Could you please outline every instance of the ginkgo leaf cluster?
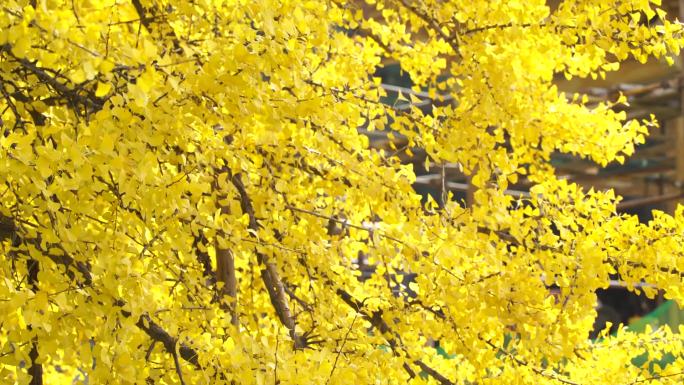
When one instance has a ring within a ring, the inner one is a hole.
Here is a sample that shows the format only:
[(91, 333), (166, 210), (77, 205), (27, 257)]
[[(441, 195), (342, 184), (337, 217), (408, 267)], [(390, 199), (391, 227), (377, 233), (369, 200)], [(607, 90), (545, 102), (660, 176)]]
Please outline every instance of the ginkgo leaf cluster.
[[(218, 0), (188, 1), (147, 0), (5, 0), (0, 6), (0, 236), (0, 378), (15, 384), (304, 384), (595, 384), (679, 384), (684, 367), (681, 336), (665, 328), (637, 335), (624, 330), (595, 342), (587, 340), (594, 318), (595, 292), (615, 276), (653, 296), (657, 288), (682, 304), (684, 208), (671, 215), (658, 212), (649, 224), (616, 212), (615, 193), (589, 190), (555, 177), (550, 158), (554, 152), (570, 153), (604, 165), (629, 157), (655, 122), (629, 120), (614, 108), (625, 99), (591, 103), (580, 95), (563, 95), (553, 84), (554, 77), (603, 77), (626, 60), (671, 60), (683, 44), (681, 23), (671, 21), (653, 0), (565, 1), (552, 10), (544, 1), (474, 1)], [(400, 161), (400, 153), (373, 149), (361, 129), (390, 131), (406, 140), (407, 150), (425, 152), (429, 163), (458, 163), (476, 186), (473, 204), (425, 202), (412, 188), (416, 170)], [(414, 82), (416, 91), (450, 96), (453, 103), (420, 110), (413, 95), (404, 95), (409, 108), (386, 105), (376, 70), (390, 62), (398, 63)], [(526, 177), (533, 185), (528, 199), (505, 195), (508, 185)], [(676, 358), (669, 366), (633, 366), (632, 359), (646, 352), (653, 362), (666, 353)], [(428, 342), (437, 340), (450, 356), (439, 356)], [(374, 266), (371, 276), (362, 276), (361, 267)], [(558, 286), (560, 294), (554, 298), (547, 287)]]

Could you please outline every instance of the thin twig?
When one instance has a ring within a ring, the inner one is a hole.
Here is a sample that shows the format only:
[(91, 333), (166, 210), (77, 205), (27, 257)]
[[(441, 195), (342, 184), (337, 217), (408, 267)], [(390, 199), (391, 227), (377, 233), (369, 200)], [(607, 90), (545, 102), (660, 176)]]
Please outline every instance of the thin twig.
[(680, 376), (684, 376), (684, 372), (678, 372), (680, 373), (676, 373), (664, 375), (655, 375), (652, 377), (636, 380), (632, 382), (625, 384), (626, 385), (632, 385), (645, 382), (649, 382), (661, 379), (662, 378), (666, 378)]
[(349, 335), (353, 329), (354, 324), (360, 312), (356, 311), (353, 319), (347, 331), (339, 348), (332, 367), (329, 377), (326, 382), (326, 385), (329, 383), (332, 377), (338, 362), (340, 356), (342, 352)]
[(581, 385), (581, 384), (565, 378), (556, 373), (552, 371), (551, 372), (540, 369), (532, 366), (528, 363), (520, 359), (508, 351), (495, 345), (491, 341), (482, 339), (486, 344), (507, 356), (517, 364), (528, 368), (538, 375), (555, 380), (568, 385)]
[(274, 357), (275, 362), (274, 369), (274, 385), (278, 385), (278, 357), (279, 339), (279, 335), (280, 334), (276, 333), (276, 341)]
[(397, 238), (378, 232), (374, 227), (358, 225), (351, 223), (347, 220), (343, 220), (336, 217), (330, 216), (316, 212), (299, 208), (291, 205), (286, 205), (285, 207), (290, 210), (311, 215), (314, 216), (341, 224), (347, 227), (368, 232), (371, 232), (389, 240), (403, 245), (409, 247), (406, 243)]

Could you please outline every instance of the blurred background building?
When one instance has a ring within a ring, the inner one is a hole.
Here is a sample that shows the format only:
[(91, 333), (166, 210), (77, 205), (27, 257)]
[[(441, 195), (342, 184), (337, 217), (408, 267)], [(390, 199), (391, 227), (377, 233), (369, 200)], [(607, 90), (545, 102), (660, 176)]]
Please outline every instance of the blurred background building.
[[(650, 221), (652, 209), (673, 212), (678, 203), (684, 203), (684, 119), (682, 115), (684, 75), (684, 59), (680, 56), (671, 67), (663, 60), (652, 60), (644, 64), (632, 59), (622, 63), (619, 71), (608, 73), (605, 79), (567, 79), (561, 74), (554, 80), (561, 92), (587, 94), (590, 104), (617, 99), (619, 94), (626, 96), (630, 106), (623, 107), (629, 119), (647, 118), (653, 113), (660, 123), (660, 127), (652, 130), (645, 143), (637, 148), (636, 153), (621, 164), (614, 163), (602, 168), (588, 160), (558, 153), (552, 159), (559, 176), (584, 186), (601, 190), (612, 189), (624, 198), (617, 208), (619, 212), (637, 215), (642, 222)], [(613, 278), (608, 289), (598, 291), (596, 331), (603, 329), (607, 322), (630, 324), (636, 329), (642, 328), (646, 323), (678, 325), (682, 312), (672, 303), (664, 300), (661, 294), (652, 299), (628, 291), (618, 277)], [(446, 176), (446, 186), (458, 201), (469, 204), (471, 190), (467, 176), (460, 172), (457, 164), (432, 164), (429, 172), (425, 170), (425, 154), (416, 149), (411, 157), (405, 156), (402, 161), (413, 164), (418, 177), (414, 186), (417, 192), (426, 196), (430, 193), (437, 202), (441, 200), (442, 174)], [(431, 100), (426, 93), (411, 91), (412, 81), (396, 63), (386, 63), (375, 75), (380, 76), (390, 102), (394, 103), (398, 92), (414, 95), (421, 99), (420, 107), (428, 114), (433, 104), (454, 102)], [(401, 137), (394, 137), (392, 147), (386, 131), (366, 132), (371, 139), (372, 146), (388, 150), (405, 145)], [(684, 19), (684, 0), (664, 0), (662, 6), (671, 18)], [(513, 195), (525, 194), (529, 190), (530, 182), (522, 178), (508, 190)], [(560, 0), (552, 0), (548, 2), (553, 10)], [(366, 13), (372, 14), (375, 10), (364, 5)], [(643, 22), (658, 23), (657, 17)], [(394, 104), (398, 108), (402, 108), (402, 104)]]

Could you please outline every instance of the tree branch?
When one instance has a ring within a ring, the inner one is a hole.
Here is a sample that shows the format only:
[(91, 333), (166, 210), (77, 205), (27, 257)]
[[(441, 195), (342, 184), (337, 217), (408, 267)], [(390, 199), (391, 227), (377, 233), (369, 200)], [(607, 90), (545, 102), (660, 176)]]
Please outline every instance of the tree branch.
[(208, 280), (208, 284), (214, 285), (217, 281), (215, 272), (213, 270), (210, 257), (206, 249), (208, 240), (201, 232), (195, 236), (193, 241), (192, 248), (197, 257), (198, 262), (199, 262), (203, 269), (203, 274), (204, 278)]
[[(376, 311), (369, 313), (363, 309), (364, 304), (353, 298), (349, 293), (342, 289), (337, 289), (336, 293), (345, 303), (360, 314), (384, 335), (386, 340), (390, 346), (395, 356), (400, 356), (396, 350), (400, 347), (396, 340), (392, 335), (399, 337), (387, 324), (382, 317), (382, 311)], [(414, 360), (413, 363), (419, 367), (427, 374), (435, 379), (442, 385), (455, 385), (455, 383), (449, 380), (444, 376), (420, 360)], [(405, 361), (403, 365), (405, 370), (411, 378), (415, 377), (415, 373)]]
[[(149, 7), (143, 6), (140, 0), (132, 0), (132, 3), (139, 17), (140, 23), (146, 28), (149, 33), (155, 32), (153, 28), (152, 21), (156, 21), (161, 18), (157, 14), (161, 12), (155, 6)], [(167, 22), (166, 32), (159, 30), (157, 31), (162, 38), (169, 37), (173, 45), (173, 51), (176, 53), (183, 53), (183, 48), (181, 47), (180, 40), (171, 26)], [(196, 58), (198, 63), (200, 62), (198, 58)]]
[(176, 372), (179, 378), (181, 385), (186, 385), (186, 384), (183, 377), (181, 368), (177, 353), (174, 349), (173, 355), (174, 363)]
[[(60, 249), (65, 254), (58, 256), (47, 254), (47, 257), (57, 264), (64, 265), (67, 269), (65, 273), (70, 280), (75, 281), (83, 287), (92, 285), (92, 275), (88, 266), (68, 255), (61, 245), (48, 245), (50, 248), (55, 247)], [(153, 321), (148, 315), (142, 315), (137, 319), (136, 326), (144, 332), (153, 340), (163, 344), (167, 352), (174, 354), (178, 340)], [(17, 227), (15, 222), (11, 218), (0, 215), (0, 239), (5, 239), (11, 236), (16, 236)], [(179, 347), (179, 351), (181, 358), (188, 362), (198, 369), (203, 369), (198, 360), (198, 353), (190, 347), (181, 343)], [(27, 259), (27, 267), (29, 274), (29, 278), (28, 282), (32, 286), (32, 290), (37, 290), (37, 286), (38, 262), (33, 259)], [(17, 242), (30, 243), (39, 250), (42, 250), (40, 239), (18, 239)], [(127, 303), (122, 300), (116, 300), (113, 305), (123, 308)], [(74, 268), (83, 275), (83, 282), (73, 273), (72, 268)], [(122, 309), (121, 314), (126, 317), (131, 317), (131, 313)], [(42, 383), (33, 383), (32, 381), (31, 385), (42, 385)], [(5, 231), (11, 229), (13, 233), (9, 234)], [(34, 355), (37, 359), (37, 348)], [(36, 367), (35, 374), (39, 373)]]
[(237, 281), (235, 269), (235, 265), (233, 252), (229, 249), (219, 247), (218, 241), (215, 242), (217, 266), (216, 274), (218, 282), (222, 282), (223, 286), (220, 291), (219, 296), (222, 298), (228, 297), (228, 304), (231, 317), (231, 323), (235, 326), (239, 325), (239, 320), (237, 312)]
[[(283, 283), (278, 272), (275, 263), (266, 255), (255, 249), (255, 253), (259, 264), (265, 266), (261, 271), (261, 276), (269, 295), (272, 304), (281, 322), (289, 331), (290, 335), (294, 342), (295, 349), (305, 348), (307, 344), (304, 338), (296, 333), (296, 324), (291, 312), (288, 302)], [(253, 233), (253, 237), (259, 228), (251, 200), (241, 180), (240, 174), (232, 175), (228, 174), (233, 185), (237, 190), (239, 195), (241, 208), (243, 213), (247, 214), (249, 219), (248, 227)]]
[[(27, 371), (31, 377), (30, 385), (43, 385), (43, 369), (42, 364), (39, 363), (38, 340), (37, 335), (32, 338), (31, 345), (31, 349), (29, 353), (29, 357), (31, 361), (31, 364)], [(29, 287), (34, 294), (39, 290), (38, 285), (38, 275), (40, 268), (39, 262), (36, 260), (31, 258), (26, 261)], [(28, 325), (28, 330), (33, 331), (32, 325)]]
[(407, 9), (419, 18), (429, 26), (453, 49), (455, 54), (460, 56), (459, 48), (457, 44), (455, 44), (452, 38), (443, 31), (441, 26), (437, 23), (435, 19), (423, 12), (414, 5), (410, 4), (407, 0), (400, 0), (400, 3)]
[(382, 233), (375, 229), (370, 226), (365, 226), (353, 224), (346, 220), (312, 211), (303, 209), (289, 205), (284, 206), (289, 210), (306, 214), (320, 218), (343, 225), (343, 226), (360, 230), (368, 232), (372, 232), (383, 238), (387, 239), (394, 242), (409, 247), (406, 243), (399, 239)]
[[(216, 254), (216, 278), (217, 282), (222, 282), (223, 286), (218, 293), (219, 298), (223, 299), (227, 297), (228, 305), (228, 309), (231, 315), (231, 324), (235, 326), (239, 326), (239, 320), (237, 308), (237, 280), (235, 268), (235, 261), (233, 251), (227, 248), (221, 247), (217, 234), (214, 243)], [(219, 206), (221, 214), (224, 215), (230, 214), (230, 208), (219, 203), (226, 199), (226, 195), (219, 193), (219, 184), (216, 178), (213, 184), (214, 191), (220, 194), (217, 200), (217, 206)], [(228, 169), (224, 167), (221, 171), (228, 172)], [(219, 172), (217, 175), (221, 175)]]
[[(185, 361), (191, 364), (197, 369), (203, 369), (198, 359), (198, 353), (193, 349), (182, 343), (179, 343), (178, 339), (172, 336), (150, 318), (149, 315), (141, 315), (136, 323), (136, 326), (147, 334), (154, 341), (162, 343), (168, 353), (176, 356), (176, 347), (178, 344), (178, 352)], [(131, 313), (122, 309), (120, 313), (126, 317), (130, 317)], [(121, 307), (125, 305), (125, 301), (116, 301), (115, 304)]]
[(62, 83), (54, 77), (50, 75), (43, 69), (28, 60), (15, 57), (10, 53), (9, 55), (13, 57), (19, 64), (37, 77), (43, 82), (50, 86), (62, 96), (73, 103), (83, 105), (88, 111), (88, 113), (92, 113), (101, 109), (104, 104), (104, 100), (93, 95), (83, 95), (75, 89), (70, 88), (65, 84)]
[(541, 376), (558, 381), (567, 385), (582, 385), (578, 383), (570, 380), (566, 378), (562, 377), (553, 371), (545, 370), (540, 369), (532, 366), (528, 363), (520, 359), (508, 351), (495, 345), (490, 340), (480, 339), (488, 345), (494, 349), (508, 357), (518, 365), (526, 367), (533, 371), (535, 373)]
[(146, 15), (149, 13), (151, 13), (150, 10), (143, 6), (140, 0), (132, 0), (132, 3), (139, 17), (139, 22), (149, 31), (151, 31), (151, 21), (155, 19), (155, 16), (149, 17)]

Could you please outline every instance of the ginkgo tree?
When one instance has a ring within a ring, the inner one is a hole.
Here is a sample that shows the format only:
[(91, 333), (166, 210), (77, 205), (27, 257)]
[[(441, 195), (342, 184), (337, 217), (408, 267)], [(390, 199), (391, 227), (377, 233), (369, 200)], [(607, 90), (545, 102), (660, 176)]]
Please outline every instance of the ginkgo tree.
[[(594, 318), (595, 292), (616, 275), (630, 285), (646, 282), (647, 295), (661, 289), (666, 297), (684, 302), (684, 208), (671, 215), (657, 212), (649, 224), (616, 212), (617, 197), (611, 192), (588, 191), (556, 177), (549, 160), (553, 152), (571, 153), (603, 165), (629, 157), (655, 122), (629, 120), (614, 108), (622, 97), (591, 105), (580, 95), (564, 95), (553, 84), (554, 76), (599, 77), (618, 69), (622, 60), (673, 59), (684, 42), (681, 25), (664, 14), (656, 0), (566, 0), (552, 7), (541, 0), (473, 1), (217, 0), (5, 0), (0, 3), (0, 374), (3, 383), (28, 384), (479, 384), (681, 384), (684, 365), (682, 336), (665, 328), (637, 335), (624, 329), (593, 342), (587, 338)], [(458, 163), (476, 188), (472, 204), (424, 202), (412, 188), (415, 172), (395, 154), (372, 149), (359, 128), (391, 131), (427, 154), (430, 164)], [(453, 102), (439, 104), (426, 112), (415, 106), (399, 109), (381, 102), (386, 95), (374, 73), (386, 63), (397, 62), (416, 85), (436, 101), (448, 94)], [(514, 198), (503, 192), (521, 177), (533, 183), (528, 199)], [(646, 355), (648, 362), (670, 353), (674, 361), (667, 366), (631, 364), (634, 357)], [(375, 268), (369, 277), (360, 277), (359, 257)], [(430, 340), (438, 340), (450, 357), (436, 354)], [(416, 276), (405, 288), (405, 274)]]

